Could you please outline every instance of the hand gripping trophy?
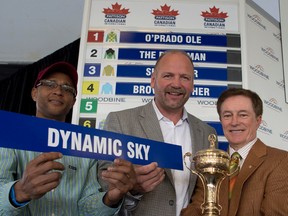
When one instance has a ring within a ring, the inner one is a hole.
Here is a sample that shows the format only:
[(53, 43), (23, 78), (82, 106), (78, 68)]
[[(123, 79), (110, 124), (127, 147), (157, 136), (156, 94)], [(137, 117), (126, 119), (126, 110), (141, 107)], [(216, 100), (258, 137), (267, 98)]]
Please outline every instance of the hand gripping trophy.
[[(192, 159), (192, 154), (189, 152), (185, 153), (184, 157), (184, 161), (185, 165), (192, 173), (197, 175), (201, 180), (204, 187), (204, 201), (201, 206), (202, 211), (202, 215), (209, 216), (219, 216), (222, 208), (219, 204), (219, 192), (220, 186), (225, 177), (235, 174), (233, 173), (229, 173), (229, 168), (230, 158), (228, 153), (219, 149), (215, 149), (216, 135), (211, 134), (207, 137), (210, 143), (210, 148), (203, 150), (198, 151)], [(195, 165), (195, 171), (188, 167), (185, 161), (186, 157), (189, 157), (191, 163)]]

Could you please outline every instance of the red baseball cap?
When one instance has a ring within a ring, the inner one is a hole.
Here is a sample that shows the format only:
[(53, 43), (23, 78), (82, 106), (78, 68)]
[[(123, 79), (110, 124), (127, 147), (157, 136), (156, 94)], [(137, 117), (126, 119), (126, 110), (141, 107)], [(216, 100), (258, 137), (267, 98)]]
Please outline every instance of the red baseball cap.
[(54, 72), (62, 72), (68, 75), (71, 79), (76, 90), (77, 90), (78, 76), (78, 74), (76, 69), (74, 66), (67, 62), (61, 61), (62, 62), (57, 62), (40, 71), (34, 84), (34, 88), (39, 82), (39, 81), (46, 77), (48, 75)]

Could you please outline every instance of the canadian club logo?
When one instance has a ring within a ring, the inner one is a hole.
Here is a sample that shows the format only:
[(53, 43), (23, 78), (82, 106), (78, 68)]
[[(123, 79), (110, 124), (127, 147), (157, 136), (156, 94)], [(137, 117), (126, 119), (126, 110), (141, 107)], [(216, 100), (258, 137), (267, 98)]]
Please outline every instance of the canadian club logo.
[(164, 26), (175, 27), (176, 25), (176, 16), (178, 16), (179, 15), (178, 10), (171, 10), (171, 6), (169, 6), (166, 4), (162, 6), (159, 7), (161, 7), (160, 11), (159, 9), (153, 9), (152, 13), (155, 17), (154, 24), (156, 26)]
[(111, 8), (104, 8), (102, 12), (106, 15), (105, 16), (104, 23), (107, 25), (126, 25), (126, 18), (128, 13), (129, 15), (129, 9), (123, 8), (122, 9), (122, 4), (118, 4), (117, 1), (114, 5), (113, 3)]
[(214, 5), (213, 8), (209, 8), (209, 11), (202, 11), (202, 12), (201, 16), (204, 17), (204, 27), (207, 28), (212, 28), (225, 29), (225, 24), (227, 16), (228, 17), (227, 13), (223, 12), (219, 12), (219, 8), (216, 8)]

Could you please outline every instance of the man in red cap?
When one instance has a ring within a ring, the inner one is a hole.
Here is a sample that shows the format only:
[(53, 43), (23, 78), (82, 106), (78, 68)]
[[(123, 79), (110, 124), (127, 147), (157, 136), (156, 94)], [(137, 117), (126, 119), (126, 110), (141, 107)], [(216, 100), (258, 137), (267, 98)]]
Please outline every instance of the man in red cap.
[[(109, 188), (107, 192), (100, 192), (100, 187), (96, 179), (97, 173), (96, 169), (97, 161), (89, 159), (68, 156), (64, 156), (58, 152), (41, 153), (37, 152), (19, 150), (0, 148), (0, 215), (105, 215), (114, 215), (119, 209), (122, 203), (122, 199), (127, 192), (132, 189), (136, 181), (133, 167), (130, 162), (120, 159), (115, 159), (114, 164), (102, 173), (102, 178), (108, 182)], [(42, 118), (64, 122), (67, 114), (74, 105), (77, 92), (77, 85), (78, 77), (76, 69), (67, 62), (58, 62), (42, 70), (38, 76), (31, 93), (32, 98), (36, 103), (36, 116)]]
[[(75, 102), (75, 98), (77, 93), (77, 89), (78, 75), (76, 69), (70, 64), (66, 62), (57, 62), (39, 72), (38, 76), (34, 84), (34, 87), (31, 92), (32, 98), (36, 103), (36, 116), (48, 119), (52, 119), (64, 122), (66, 117), (66, 116), (73, 106)], [(40, 91), (43, 89), (49, 91)], [(61, 73), (55, 73), (60, 72)]]

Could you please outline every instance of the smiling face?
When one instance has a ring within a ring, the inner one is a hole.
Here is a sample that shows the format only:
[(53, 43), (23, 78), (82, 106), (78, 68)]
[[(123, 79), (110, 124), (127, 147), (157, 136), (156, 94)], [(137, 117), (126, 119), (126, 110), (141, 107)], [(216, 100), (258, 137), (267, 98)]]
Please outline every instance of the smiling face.
[(240, 95), (236, 96), (232, 96), (227, 98), (222, 104), (220, 110), (220, 121), (221, 121), (225, 137), (226, 137), (231, 147), (237, 150), (256, 138), (258, 128), (261, 123), (262, 117), (261, 115), (257, 117), (253, 108), (251, 99), (245, 96)]
[[(31, 92), (32, 99), (36, 102), (36, 116), (41, 118), (52, 119), (64, 122), (66, 117), (70, 110), (73, 106), (75, 102), (75, 96), (70, 92), (65, 91), (59, 86), (55, 88), (52, 88), (48, 86), (41, 85), (36, 88), (34, 87)], [(51, 80), (55, 81), (59, 85), (67, 84), (65, 85), (73, 86), (73, 82), (69, 76), (63, 73), (59, 72), (54, 72), (45, 77), (45, 80)]]
[(182, 116), (183, 110), (185, 104), (189, 98), (193, 89), (193, 83), (194, 69), (192, 64), (189, 58), (184, 53), (178, 52), (174, 52), (165, 54), (155, 67), (155, 71), (152, 75), (151, 82), (151, 87), (154, 88), (155, 94), (155, 102), (158, 108), (164, 116), (168, 117), (172, 113)]

